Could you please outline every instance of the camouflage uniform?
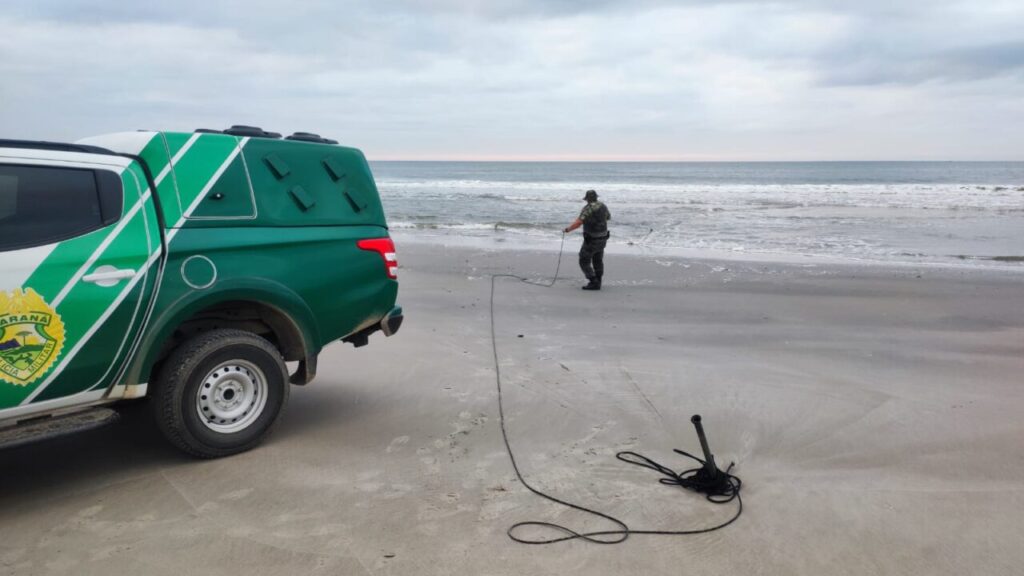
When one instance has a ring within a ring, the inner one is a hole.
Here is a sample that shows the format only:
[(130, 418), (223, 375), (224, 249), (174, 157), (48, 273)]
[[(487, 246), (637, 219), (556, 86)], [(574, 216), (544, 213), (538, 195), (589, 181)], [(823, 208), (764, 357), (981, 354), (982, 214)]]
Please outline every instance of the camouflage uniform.
[(603, 203), (595, 199), (587, 204), (580, 213), (579, 218), (583, 223), (584, 234), (584, 241), (579, 253), (579, 261), (580, 267), (587, 279), (600, 285), (604, 270), (603, 261), (603, 256), (606, 244), (610, 235), (606, 222), (611, 219), (610, 211)]

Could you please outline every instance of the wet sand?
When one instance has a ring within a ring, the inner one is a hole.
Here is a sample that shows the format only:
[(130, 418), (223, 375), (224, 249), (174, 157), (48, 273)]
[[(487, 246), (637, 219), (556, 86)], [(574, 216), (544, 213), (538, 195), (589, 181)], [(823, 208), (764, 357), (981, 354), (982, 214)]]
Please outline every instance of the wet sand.
[(490, 272), (515, 272), (540, 278), (552, 274), (554, 253), (401, 245), (401, 296), (408, 320), (396, 338), (375, 337), (362, 350), (339, 344), (325, 350), (316, 382), (294, 390), (282, 422), (265, 445), (245, 455), (209, 462), (191, 461), (165, 446), (135, 406), (121, 425), (0, 454), (0, 574), (679, 574), (1019, 574), (1024, 563), (1024, 497), (1024, 272), (861, 265), (752, 263), (609, 255), (605, 291), (584, 294), (571, 251), (562, 267), (568, 278), (547, 289), (499, 280), (497, 322), (510, 432), (524, 472), (539, 488), (615, 514), (637, 529), (687, 529), (728, 519), (733, 510), (658, 484), (654, 475), (614, 460), (616, 451), (631, 448), (677, 468), (688, 465), (670, 449), (700, 450), (688, 418), (700, 412), (719, 463), (736, 462), (746, 509), (735, 525), (711, 534), (679, 537), (637, 536), (616, 547), (574, 542), (536, 548), (512, 543), (504, 533), (512, 523), (536, 518), (596, 530), (609, 525), (547, 503), (526, 492), (513, 476), (498, 431), (487, 308)]

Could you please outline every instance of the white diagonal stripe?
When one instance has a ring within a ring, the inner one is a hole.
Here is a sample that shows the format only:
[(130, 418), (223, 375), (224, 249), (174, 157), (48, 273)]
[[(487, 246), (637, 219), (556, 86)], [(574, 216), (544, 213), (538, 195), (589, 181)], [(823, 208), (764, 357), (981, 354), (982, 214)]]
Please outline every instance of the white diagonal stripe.
[[(60, 363), (48, 377), (27, 397), (19, 404), (24, 405), (30, 403), (50, 385), (63, 371), (69, 363), (124, 300), (140, 279), (144, 278), (151, 267), (161, 256), (161, 251), (157, 250), (149, 258), (144, 265), (117, 297), (108, 307), (100, 317), (68, 352)], [(212, 176), (178, 221), (173, 229), (169, 231), (166, 237), (168, 248), (172, 239), (177, 233), (189, 214), (194, 210), (239, 153), (242, 147), (248, 142), (249, 138), (243, 138), (228, 157)], [(158, 295), (154, 294), (153, 299)]]
[(250, 140), (246, 137), (241, 140), (223, 163), (218, 168), (210, 179), (183, 213), (172, 229), (167, 233), (167, 241), (168, 245), (176, 235), (182, 225), (205, 197), (240, 152), (242, 147)]
[(50, 255), (57, 245), (56, 243), (3, 253), (3, 273), (0, 279), (0, 291), (4, 291), (21, 288), (42, 262)]
[(190, 137), (182, 147), (170, 160), (155, 179), (155, 183), (157, 187), (170, 172), (174, 165), (178, 163), (185, 154), (198, 139), (202, 135), (199, 133), (195, 133)]
[[(101, 255), (127, 225), (130, 220), (151, 196), (151, 192), (147, 186), (146, 191), (110, 233), (66, 284), (50, 304), (55, 310), (70, 291), (81, 278), (95, 263)], [(174, 165), (178, 163), (187, 151), (201, 134), (193, 134), (167, 164), (154, 181), (154, 185), (158, 187), (170, 172)]]
[(103, 241), (94, 251), (86, 261), (76, 272), (50, 304), (52, 308), (56, 309), (71, 290), (83, 276), (95, 263), (100, 256), (109, 246), (130, 222), (151, 196), (150, 190), (148, 188), (143, 195), (122, 218), (114, 229), (111, 230)]
[(145, 277), (145, 273), (160, 256), (160, 252), (156, 251), (147, 261), (138, 274), (136, 274), (100, 317), (79, 340), (65, 355), (59, 366), (30, 394), (20, 404), (25, 405), (31, 402), (55, 380), (63, 371), (80, 350), (103, 324), (114, 312), (140, 280)]

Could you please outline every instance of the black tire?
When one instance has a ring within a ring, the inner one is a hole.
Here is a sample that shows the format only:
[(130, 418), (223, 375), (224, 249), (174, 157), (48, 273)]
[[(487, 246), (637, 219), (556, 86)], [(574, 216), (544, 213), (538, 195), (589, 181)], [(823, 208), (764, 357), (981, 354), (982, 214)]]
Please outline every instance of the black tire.
[[(287, 401), (289, 386), (285, 363), (279, 351), (266, 340), (254, 334), (238, 330), (217, 329), (196, 336), (176, 348), (164, 364), (155, 382), (156, 388), (151, 398), (156, 422), (163, 435), (178, 448), (194, 456), (202, 458), (217, 458), (243, 452), (256, 446), (270, 431)], [(259, 374), (265, 382), (265, 399), (260, 407), (250, 409), (254, 413), (251, 417), (246, 414), (244, 429), (225, 431), (215, 430), (216, 419), (205, 419), (200, 415), (199, 398), (206, 402), (207, 396), (200, 394), (201, 387), (207, 388), (214, 369), (225, 364), (237, 363), (254, 369), (242, 368), (248, 375)]]

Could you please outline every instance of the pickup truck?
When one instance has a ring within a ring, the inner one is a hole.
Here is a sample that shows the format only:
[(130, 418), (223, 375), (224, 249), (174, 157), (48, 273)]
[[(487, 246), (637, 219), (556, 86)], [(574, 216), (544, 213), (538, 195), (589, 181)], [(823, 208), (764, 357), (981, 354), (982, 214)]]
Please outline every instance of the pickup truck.
[(377, 189), (364, 154), (308, 132), (285, 137), (253, 127), (235, 126), (228, 129), (187, 132), (137, 131), (100, 136), (69, 144), (0, 139), (0, 448), (96, 427), (116, 420), (119, 402), (146, 397), (158, 427), (171, 443), (196, 457), (220, 457), (250, 449), (268, 434), (288, 399), (290, 384), (307, 385), (316, 375), (318, 353), (329, 343), (340, 340), (362, 347), (372, 333), (395, 334), (404, 320), (397, 305), (397, 261)]

